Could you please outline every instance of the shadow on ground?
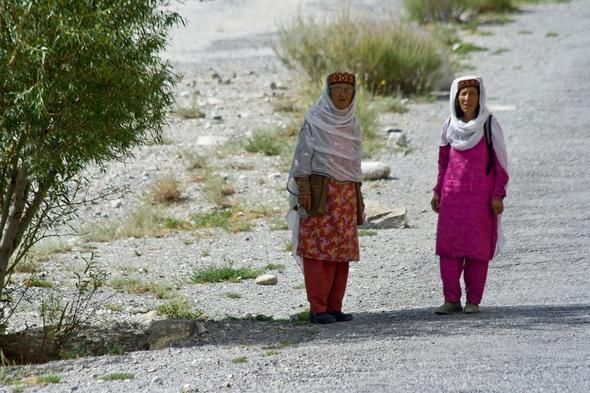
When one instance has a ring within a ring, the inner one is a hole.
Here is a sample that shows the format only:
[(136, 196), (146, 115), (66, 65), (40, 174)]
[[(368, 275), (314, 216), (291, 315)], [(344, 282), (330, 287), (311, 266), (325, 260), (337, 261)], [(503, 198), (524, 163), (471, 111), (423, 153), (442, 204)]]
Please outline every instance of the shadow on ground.
[(449, 336), (455, 334), (464, 334), (465, 330), (509, 329), (530, 330), (555, 329), (556, 325), (577, 326), (590, 325), (590, 305), (573, 305), (555, 306), (533, 305), (531, 306), (499, 307), (487, 307), (479, 314), (459, 314), (439, 316), (434, 313), (432, 308), (397, 311), (387, 311), (379, 313), (357, 313), (353, 321), (336, 323), (327, 325), (297, 325), (287, 321), (264, 322), (246, 321), (225, 321), (207, 322), (208, 333), (191, 339), (189, 345), (217, 345), (238, 344), (263, 345), (310, 341), (320, 338), (327, 340), (337, 335), (339, 340), (345, 339), (358, 340), (377, 337), (440, 336)]
[[(441, 316), (435, 315), (432, 308), (372, 313), (357, 313), (353, 321), (322, 325), (300, 324), (288, 320), (266, 321), (241, 320), (197, 321), (201, 327), (187, 339), (173, 341), (173, 347), (191, 347), (207, 345), (260, 345), (270, 348), (278, 348), (316, 340), (328, 340), (337, 337), (339, 341), (345, 340), (358, 341), (378, 337), (391, 338), (464, 335), (467, 330), (475, 334), (492, 329), (496, 332), (503, 330), (552, 330), (575, 327), (586, 328), (590, 325), (590, 304), (574, 305), (538, 305), (506, 307), (485, 307), (480, 314), (457, 314)], [(18, 364), (43, 362), (68, 357), (63, 355), (93, 356), (118, 353), (113, 351), (112, 343), (117, 343), (117, 348), (126, 352), (148, 350), (150, 346), (150, 331), (132, 325), (117, 325), (106, 328), (86, 328), (74, 338), (69, 339), (59, 351), (41, 350), (42, 331), (29, 331), (18, 334), (0, 336), (0, 348), (8, 360)]]

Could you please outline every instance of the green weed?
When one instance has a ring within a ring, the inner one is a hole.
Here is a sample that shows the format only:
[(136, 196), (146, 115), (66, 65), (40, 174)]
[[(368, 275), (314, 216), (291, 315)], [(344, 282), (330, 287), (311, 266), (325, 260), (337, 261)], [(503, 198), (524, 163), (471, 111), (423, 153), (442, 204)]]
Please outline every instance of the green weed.
[(229, 265), (218, 267), (210, 267), (194, 272), (191, 278), (193, 282), (199, 284), (203, 283), (230, 282), (238, 282), (244, 279), (254, 279), (264, 271), (261, 271), (246, 267), (242, 268), (235, 268)]
[(162, 305), (158, 306), (157, 310), (158, 314), (163, 315), (170, 319), (184, 319), (189, 320), (202, 319), (204, 315), (203, 311), (199, 310), (194, 310), (190, 305), (186, 299), (182, 298), (178, 298), (171, 301)]

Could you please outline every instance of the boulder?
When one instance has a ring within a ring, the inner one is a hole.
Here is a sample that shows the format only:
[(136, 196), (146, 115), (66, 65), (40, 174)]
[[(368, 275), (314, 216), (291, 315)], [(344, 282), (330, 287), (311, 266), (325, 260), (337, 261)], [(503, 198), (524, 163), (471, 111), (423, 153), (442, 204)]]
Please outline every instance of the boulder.
[(408, 227), (407, 216), (407, 211), (405, 208), (397, 207), (385, 207), (370, 201), (365, 201), (365, 210), (366, 218), (365, 222), (362, 226), (362, 228), (371, 229), (381, 229), (404, 228)]
[(161, 320), (153, 321), (148, 329), (149, 333), (149, 346), (150, 350), (157, 350), (166, 348), (174, 344), (188, 340), (195, 334), (201, 334), (206, 332), (206, 328), (201, 322), (193, 320), (186, 320), (173, 319), (169, 320)]

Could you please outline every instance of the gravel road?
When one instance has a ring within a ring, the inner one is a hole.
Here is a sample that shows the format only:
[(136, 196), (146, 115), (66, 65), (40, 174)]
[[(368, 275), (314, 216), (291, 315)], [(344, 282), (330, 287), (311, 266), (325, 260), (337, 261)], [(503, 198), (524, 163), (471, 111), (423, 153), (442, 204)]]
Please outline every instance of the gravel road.
[[(525, 7), (509, 24), (484, 26), (491, 34), (470, 36), (465, 39), (489, 50), (472, 54), (469, 62), (486, 83), (490, 108), (503, 126), (509, 154), (511, 178), (503, 221), (508, 242), (504, 253), (492, 262), (480, 315), (435, 316), (432, 311), (442, 300), (434, 247), (435, 216), (428, 208), (435, 177), (438, 131), (449, 110), (446, 99), (428, 103), (410, 103), (408, 114), (383, 116), (382, 124), (404, 129), (413, 151), (403, 156), (388, 148), (377, 158), (392, 167), (392, 179), (366, 184), (367, 199), (407, 209), (410, 228), (377, 231), (374, 236), (361, 236), (361, 262), (352, 266), (345, 306), (356, 318), (351, 322), (323, 326), (291, 324), (287, 318), (307, 308), (301, 274), (283, 247), (290, 233), (261, 224), (249, 232), (198, 237), (184, 233), (158, 238), (131, 239), (95, 244), (96, 262), (115, 274), (132, 266), (151, 279), (175, 283), (191, 303), (208, 314), (207, 331), (182, 347), (54, 362), (20, 368), (32, 374), (60, 374), (61, 383), (28, 388), (27, 392), (156, 392), (488, 392), (590, 392), (590, 121), (584, 109), (590, 106), (590, 80), (582, 75), (590, 68), (590, 0)], [(231, 4), (244, 2), (224, 1), (185, 4), (195, 21), (211, 7), (208, 39), (189, 49), (190, 39), (178, 32), (168, 54), (185, 78), (178, 90), (178, 99), (187, 101), (195, 85), (206, 109), (222, 115), (223, 121), (174, 119), (167, 133), (170, 144), (139, 148), (135, 160), (114, 166), (107, 176), (93, 175), (97, 189), (120, 188), (117, 201), (85, 207), (79, 221), (92, 222), (123, 215), (139, 202), (152, 181), (161, 175), (187, 172), (179, 156), (184, 149), (198, 148), (195, 139), (200, 136), (227, 138), (247, 134), (260, 125), (278, 126), (286, 120), (273, 112), (270, 82), (288, 84), (290, 76), (277, 62), (263, 39), (273, 32), (271, 24), (254, 24), (246, 37), (234, 31), (217, 50), (206, 43), (220, 42), (223, 29), (214, 18)], [(284, 204), (285, 172), (281, 172), (276, 158), (241, 155), (230, 160), (254, 160), (253, 169), (226, 173), (244, 200), (263, 200), (280, 209)], [(237, 284), (188, 285), (182, 282), (197, 268), (227, 261), (254, 266), (282, 263), (278, 285), (262, 287), (247, 279)], [(159, 300), (107, 291), (100, 296), (110, 296), (131, 316), (154, 309)], [(79, 266), (81, 249), (75, 248), (70, 252), (58, 255), (44, 266), (48, 276), (63, 281), (63, 266)], [(191, 186), (187, 187), (188, 203), (176, 209), (178, 214), (189, 214), (206, 208), (208, 204)], [(254, 1), (266, 21), (277, 16), (267, 1)], [(381, 12), (387, 1), (357, 1), (368, 12)], [(132, 379), (106, 382), (99, 377), (114, 373), (131, 373)], [(237, 319), (248, 313), (274, 316), (273, 322)], [(329, 10), (337, 1), (303, 2), (313, 9)], [(233, 12), (223, 26), (228, 29), (243, 18)], [(213, 72), (232, 80), (227, 86), (211, 79)], [(285, 2), (284, 15), (295, 12), (294, 1)], [(224, 296), (229, 292), (241, 293), (239, 300)], [(243, 52), (232, 50), (240, 42), (246, 46)]]

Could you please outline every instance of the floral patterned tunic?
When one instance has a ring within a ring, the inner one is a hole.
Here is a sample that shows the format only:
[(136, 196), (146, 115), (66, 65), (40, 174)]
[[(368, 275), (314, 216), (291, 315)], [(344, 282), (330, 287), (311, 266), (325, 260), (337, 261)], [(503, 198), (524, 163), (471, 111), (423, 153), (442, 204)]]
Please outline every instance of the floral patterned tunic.
[(300, 218), (299, 234), (297, 251), (297, 255), (306, 258), (338, 262), (359, 261), (359, 245), (357, 229), (357, 213), (355, 184), (351, 182), (343, 183), (330, 179), (328, 185), (328, 192), (327, 213), (322, 216), (305, 216)]

